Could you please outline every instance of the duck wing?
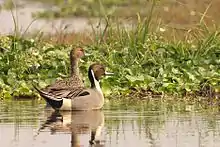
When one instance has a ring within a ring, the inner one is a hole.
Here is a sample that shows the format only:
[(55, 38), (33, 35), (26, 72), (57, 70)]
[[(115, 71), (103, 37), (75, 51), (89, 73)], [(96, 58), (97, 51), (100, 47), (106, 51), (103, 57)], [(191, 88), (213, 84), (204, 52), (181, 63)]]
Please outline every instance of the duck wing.
[(72, 76), (72, 77), (60, 80), (56, 80), (56, 82), (50, 85), (49, 85), (42, 90), (49, 92), (52, 91), (57, 91), (65, 89), (71, 89), (77, 87), (84, 87), (84, 85), (81, 79), (77, 76)]

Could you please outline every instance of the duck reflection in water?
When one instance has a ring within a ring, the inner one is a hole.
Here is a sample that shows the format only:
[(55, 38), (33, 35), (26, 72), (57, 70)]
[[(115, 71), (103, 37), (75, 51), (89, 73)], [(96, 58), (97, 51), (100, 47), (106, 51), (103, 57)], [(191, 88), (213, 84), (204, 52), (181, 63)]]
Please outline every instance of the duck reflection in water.
[(49, 128), (51, 132), (51, 134), (62, 133), (71, 133), (71, 147), (80, 147), (80, 141), (78, 136), (81, 134), (90, 134), (90, 140), (88, 140), (90, 147), (105, 147), (103, 146), (105, 145), (101, 144), (101, 140), (99, 139), (101, 131), (104, 126), (104, 115), (102, 111), (100, 110), (96, 110), (94, 111), (65, 111), (54, 111), (48, 118), (44, 124), (42, 124), (38, 132), (38, 134), (42, 131), (47, 128)]

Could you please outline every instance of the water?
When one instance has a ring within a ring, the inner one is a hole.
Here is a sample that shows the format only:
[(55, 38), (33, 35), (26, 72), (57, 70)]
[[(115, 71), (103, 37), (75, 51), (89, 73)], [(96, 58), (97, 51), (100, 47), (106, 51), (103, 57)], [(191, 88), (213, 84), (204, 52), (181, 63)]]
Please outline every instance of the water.
[[(41, 3), (35, 2), (31, 2), (20, 0), (19, 1), (15, 1), (17, 5), (22, 5), (12, 10), (12, 12), (8, 10), (4, 10), (4, 9), (0, 11), (0, 22), (2, 22), (0, 28), (0, 34), (10, 34), (14, 32), (15, 24), (14, 25), (12, 14), (15, 16), (15, 19), (17, 27), (19, 32), (22, 33), (27, 32), (25, 33), (43, 32), (47, 34), (48, 33), (52, 34), (57, 32), (58, 30), (62, 30), (65, 32), (82, 32), (86, 31), (91, 30), (91, 25), (90, 23), (94, 21), (95, 22), (94, 24), (93, 22), (94, 26), (97, 21), (93, 19), (91, 19), (80, 17), (65, 18), (55, 19), (48, 19), (50, 20), (44, 19), (35, 19), (32, 17), (32, 13), (45, 10), (49, 8), (49, 9), (53, 8), (52, 6), (48, 6)], [(0, 5), (3, 4), (4, 0), (0, 0)], [(67, 26), (69, 26), (65, 29), (63, 29)]]
[[(55, 112), (51, 109), (45, 109), (45, 105), (44, 102), (32, 101), (9, 101), (7, 102), (0, 102), (0, 141), (1, 147), (58, 147), (62, 146), (81, 147), (95, 146), (116, 147), (143, 147), (147, 146), (154, 147), (215, 147), (220, 146), (220, 114), (211, 112), (199, 113), (192, 109), (189, 111), (178, 111), (180, 112), (171, 111), (163, 106), (158, 108), (157, 104), (153, 105), (145, 104), (142, 106), (135, 105), (129, 108), (119, 106), (105, 105), (105, 109), (99, 111), (75, 112)], [(140, 107), (139, 111), (136, 107)]]
[[(203, 20), (207, 23), (204, 23), (214, 29), (216, 25), (220, 24), (219, 17), (220, 12), (219, 5), (220, 4), (219, 0), (183, 0), (179, 1), (171, 0), (164, 0), (161, 4), (157, 5), (154, 9), (157, 19), (161, 25), (157, 25), (158, 27), (160, 26), (167, 29), (172, 28), (176, 30), (190, 30), (197, 26)], [(32, 13), (46, 10), (51, 9), (57, 9), (57, 7), (38, 2), (37, 0), (33, 1), (27, 0), (13, 0), (17, 7), (12, 10), (13, 13), (16, 18), (16, 24), (18, 28), (20, 33), (26, 32), (30, 33), (34, 33), (43, 32), (46, 34), (48, 33), (52, 34), (58, 31), (63, 30), (62, 32), (77, 32), (84, 33), (92, 30), (91, 23), (95, 29), (99, 22), (99, 18), (93, 19), (95, 18), (75, 17), (70, 18), (48, 19), (38, 19), (33, 22), (34, 18), (32, 17)], [(1, 23), (0, 28), (0, 34), (7, 34), (14, 33), (14, 24), (11, 11), (3, 9), (4, 10), (0, 10), (0, 21)], [(130, 17), (128, 20), (122, 21), (124, 26), (128, 28), (132, 27), (133, 23), (129, 21)], [(1, 5), (7, 0), (0, 0), (0, 5)], [(101, 23), (102, 28), (106, 27)], [(168, 30), (168, 36), (170, 33)], [(137, 20), (136, 16), (134, 19)], [(67, 25), (68, 27), (64, 29)]]

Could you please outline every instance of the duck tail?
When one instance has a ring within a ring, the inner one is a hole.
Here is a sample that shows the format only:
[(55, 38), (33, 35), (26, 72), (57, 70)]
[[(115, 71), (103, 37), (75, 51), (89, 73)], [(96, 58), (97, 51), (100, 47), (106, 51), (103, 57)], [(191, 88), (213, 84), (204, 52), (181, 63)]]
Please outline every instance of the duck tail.
[(35, 88), (33, 89), (36, 89), (38, 93), (39, 93), (41, 97), (43, 97), (46, 102), (50, 104), (48, 105), (51, 105), (54, 109), (58, 109), (61, 108), (61, 107), (63, 103), (63, 98), (61, 97), (56, 96), (44, 91), (39, 89), (38, 87), (33, 84), (31, 85)]

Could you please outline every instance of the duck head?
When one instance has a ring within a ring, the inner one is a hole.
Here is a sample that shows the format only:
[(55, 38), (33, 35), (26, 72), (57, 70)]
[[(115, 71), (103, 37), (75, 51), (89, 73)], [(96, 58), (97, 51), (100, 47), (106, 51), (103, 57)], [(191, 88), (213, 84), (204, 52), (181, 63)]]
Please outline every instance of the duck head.
[(97, 63), (93, 63), (95, 64), (90, 65), (88, 73), (88, 76), (91, 83), (91, 87), (98, 86), (96, 85), (97, 81), (99, 84), (100, 79), (104, 76), (109, 76), (113, 75), (113, 73), (107, 72), (105, 66), (103, 64)]
[(75, 47), (77, 48), (73, 48), (70, 53), (72, 57), (78, 58), (79, 59), (83, 57), (84, 55), (85, 57), (85, 52), (83, 48), (79, 47)]

